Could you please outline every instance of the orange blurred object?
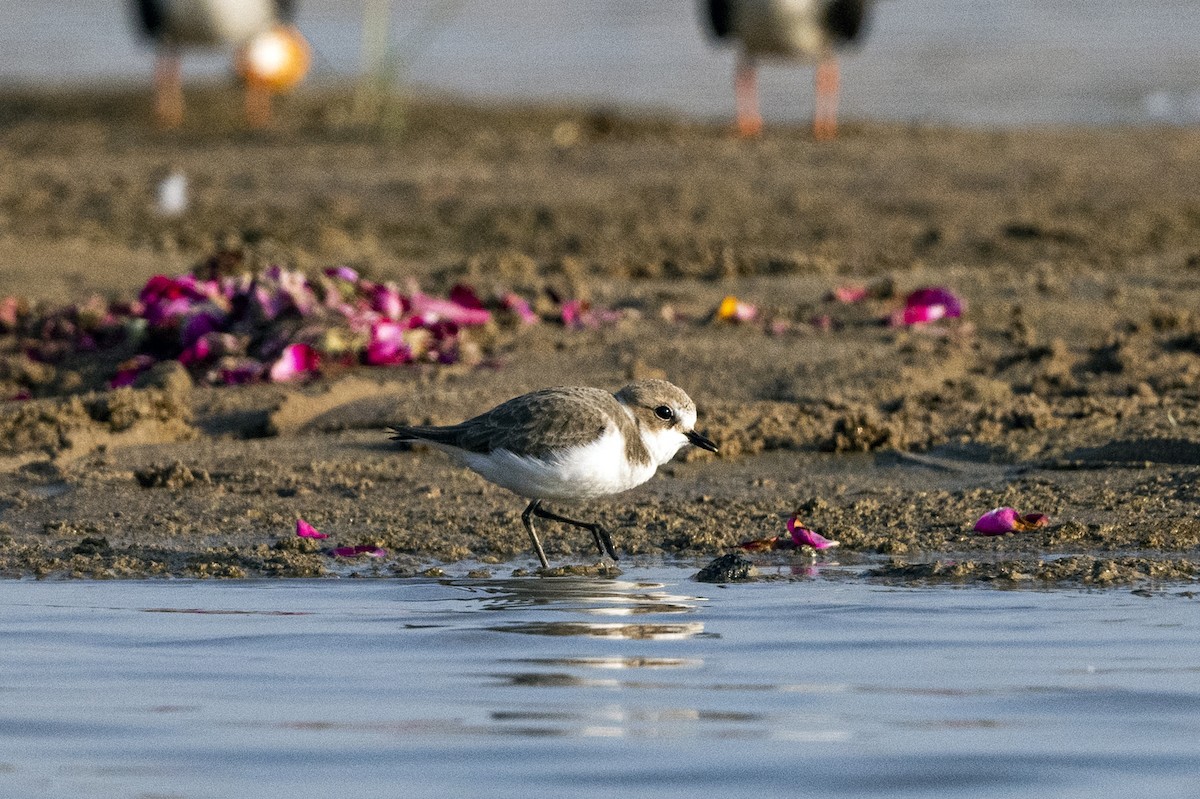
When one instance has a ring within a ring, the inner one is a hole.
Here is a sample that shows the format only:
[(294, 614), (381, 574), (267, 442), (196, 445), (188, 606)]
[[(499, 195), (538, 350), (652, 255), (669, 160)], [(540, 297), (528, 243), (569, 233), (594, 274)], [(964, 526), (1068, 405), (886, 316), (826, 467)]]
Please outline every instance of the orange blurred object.
[(297, 28), (290, 25), (277, 25), (257, 35), (237, 52), (237, 71), (249, 85), (262, 90), (279, 93), (291, 89), (305, 77), (311, 65), (312, 56), (309, 44)]

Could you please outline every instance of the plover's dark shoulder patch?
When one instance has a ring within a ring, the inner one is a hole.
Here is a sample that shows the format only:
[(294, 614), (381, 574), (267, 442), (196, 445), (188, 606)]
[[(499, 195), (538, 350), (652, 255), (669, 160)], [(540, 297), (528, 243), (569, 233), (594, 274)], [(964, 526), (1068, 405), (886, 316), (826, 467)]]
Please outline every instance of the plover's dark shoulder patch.
[(584, 387), (563, 387), (544, 389), (517, 397), (463, 423), (442, 429), (444, 434), (433, 440), (472, 452), (484, 454), (501, 449), (532, 457), (545, 457), (563, 449), (587, 445), (599, 438), (614, 426), (641, 444), (636, 428), (613, 395), (600, 389)]

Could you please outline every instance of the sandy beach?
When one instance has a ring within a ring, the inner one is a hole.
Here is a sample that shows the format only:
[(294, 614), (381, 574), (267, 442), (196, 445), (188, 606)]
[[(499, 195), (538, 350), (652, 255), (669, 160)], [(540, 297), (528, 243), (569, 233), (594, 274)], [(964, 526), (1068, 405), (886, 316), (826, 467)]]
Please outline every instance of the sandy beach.
[[(475, 362), (329, 370), (308, 383), (207, 387), (180, 369), (158, 368), (132, 388), (106, 389), (119, 352), (35, 361), (9, 331), (0, 340), (0, 451), (0, 575), (50, 577), (413, 575), (431, 570), (502, 574), (535, 565), (518, 517), (525, 504), (431, 451), (388, 443), (388, 424), (456, 422), (512, 396), (550, 384), (584, 384), (616, 389), (632, 378), (665, 376), (689, 392), (720, 455), (691, 451), (639, 490), (570, 510), (605, 521), (626, 563), (665, 557), (703, 564), (742, 541), (778, 535), (792, 513), (841, 546), (819, 559), (867, 566), (869, 579), (1009, 585), (1127, 585), (1196, 579), (1200, 564), (1200, 131), (1183, 128), (1044, 128), (1001, 132), (849, 121), (837, 142), (815, 143), (805, 128), (776, 126), (755, 142), (732, 139), (724, 125), (574, 108), (522, 108), (423, 98), (403, 105), (384, 129), (355, 121), (346, 92), (312, 92), (285, 100), (273, 131), (242, 131), (237, 96), (217, 89), (192, 94), (190, 122), (174, 134), (151, 130), (145, 92), (43, 90), (0, 95), (0, 294), (41, 308), (83, 302), (92, 294), (131, 301), (153, 274), (179, 275), (220, 255), (251, 271), (275, 264), (315, 274), (335, 265), (439, 295), (464, 282), (488, 299), (513, 290), (536, 301), (567, 296), (620, 312), (620, 320), (594, 328), (496, 323), (472, 335)], [(925, 327), (885, 324), (911, 290), (943, 285), (964, 299), (964, 315)], [(1001, 537), (971, 534), (979, 514), (1001, 505), (1050, 515), (1047, 527)], [(590, 536), (547, 526), (541, 536), (553, 564), (594, 566)], [(303, 517), (339, 544), (385, 547), (386, 558), (334, 559), (293, 532)], [(176, 217), (156, 211), (156, 187), (171, 171), (187, 175), (190, 208)], [(712, 318), (724, 296), (755, 305), (759, 318), (741, 325)], [(801, 552), (750, 554), (764, 572), (813, 562)], [(864, 300), (842, 303), (830, 293), (847, 285), (866, 289)]]

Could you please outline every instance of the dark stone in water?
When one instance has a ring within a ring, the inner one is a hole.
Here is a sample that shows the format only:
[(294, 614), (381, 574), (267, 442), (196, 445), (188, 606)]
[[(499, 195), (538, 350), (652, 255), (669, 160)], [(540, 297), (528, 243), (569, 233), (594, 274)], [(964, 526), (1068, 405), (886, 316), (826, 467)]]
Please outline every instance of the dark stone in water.
[(109, 543), (105, 537), (84, 537), (72, 550), (73, 553), (86, 556), (103, 555), (108, 555), (111, 551)]
[(717, 583), (749, 581), (754, 580), (757, 576), (757, 570), (751, 562), (738, 553), (731, 553), (719, 557), (714, 560), (696, 574), (693, 579), (700, 582)]

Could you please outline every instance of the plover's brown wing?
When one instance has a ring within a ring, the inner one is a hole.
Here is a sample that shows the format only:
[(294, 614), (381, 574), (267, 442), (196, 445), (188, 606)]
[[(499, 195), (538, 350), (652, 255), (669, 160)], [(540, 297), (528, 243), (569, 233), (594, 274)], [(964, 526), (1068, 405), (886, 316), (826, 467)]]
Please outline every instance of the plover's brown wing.
[(393, 440), (422, 440), (478, 453), (486, 453), (499, 449), (537, 457), (565, 448), (587, 444), (600, 436), (615, 423), (623, 427), (632, 424), (613, 396), (602, 390), (583, 386), (545, 389), (517, 397), (463, 423), (443, 427), (415, 426), (393, 428)]

